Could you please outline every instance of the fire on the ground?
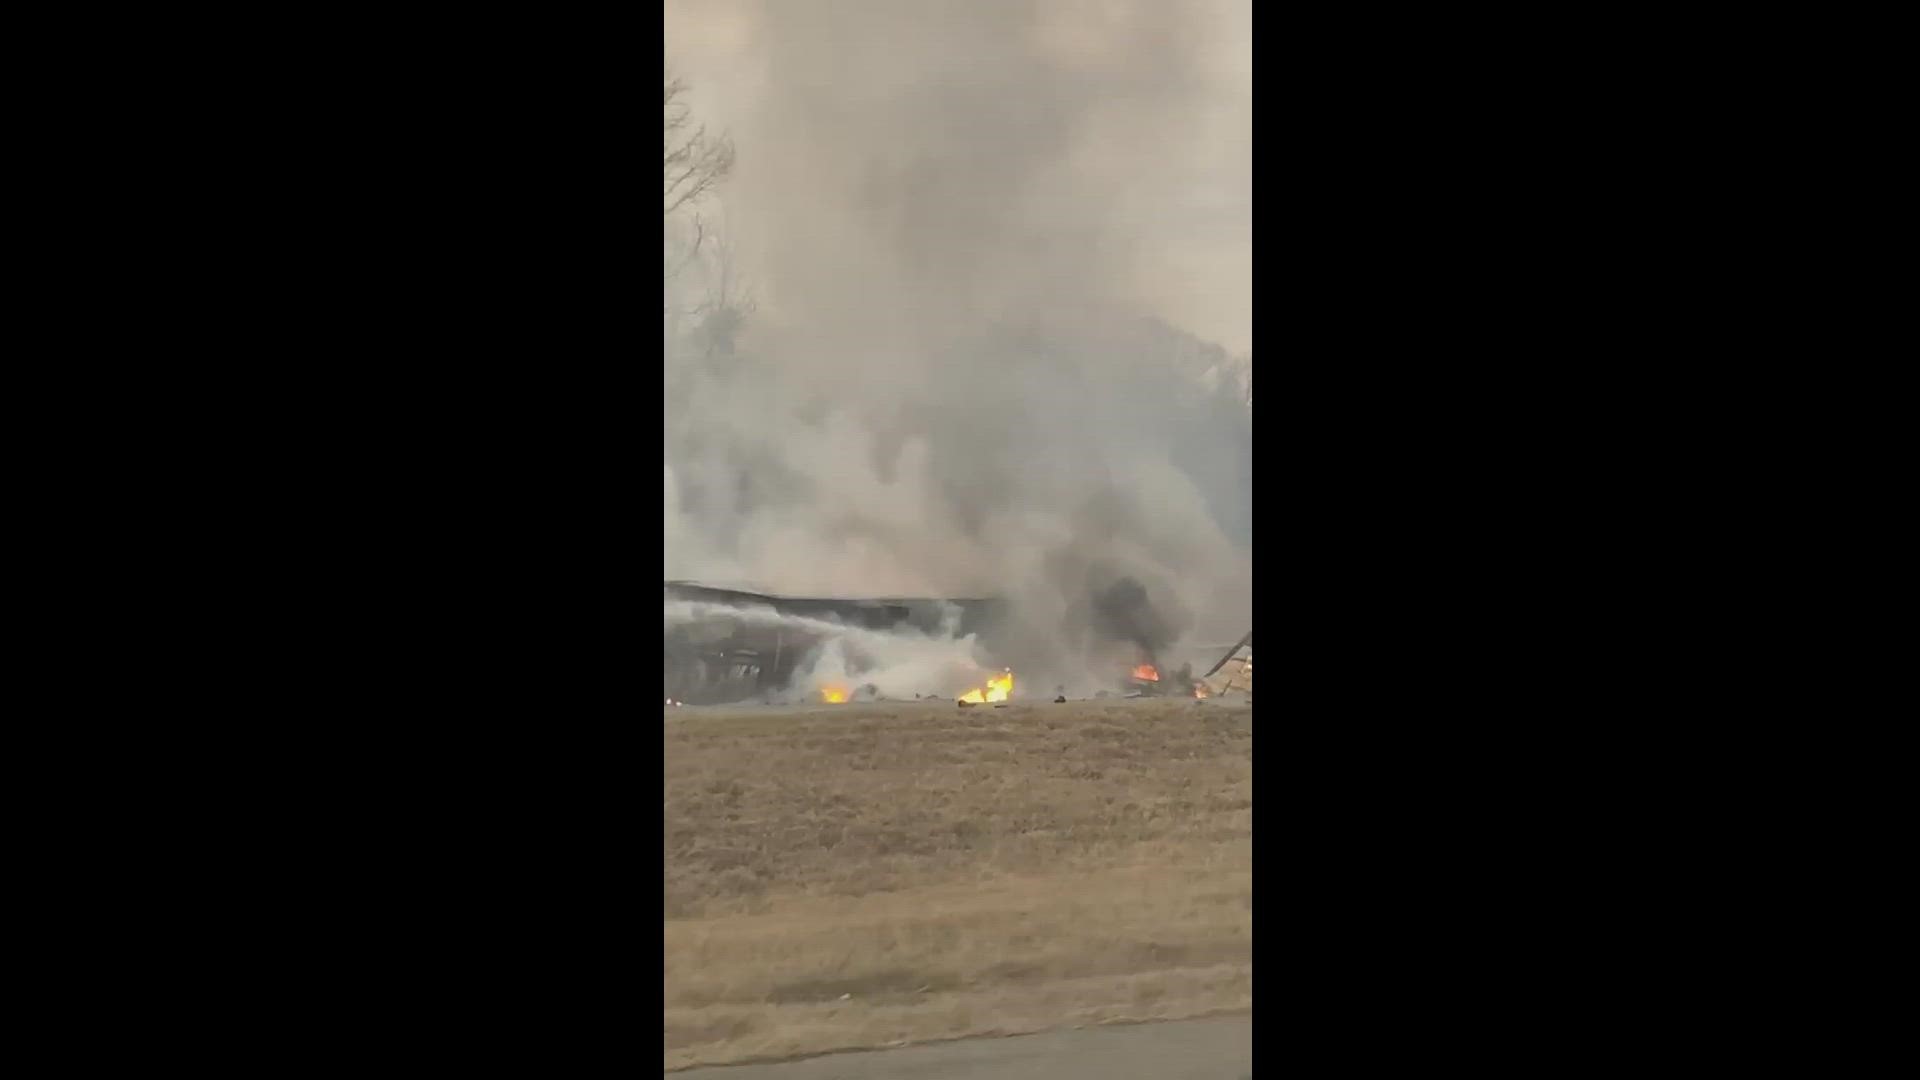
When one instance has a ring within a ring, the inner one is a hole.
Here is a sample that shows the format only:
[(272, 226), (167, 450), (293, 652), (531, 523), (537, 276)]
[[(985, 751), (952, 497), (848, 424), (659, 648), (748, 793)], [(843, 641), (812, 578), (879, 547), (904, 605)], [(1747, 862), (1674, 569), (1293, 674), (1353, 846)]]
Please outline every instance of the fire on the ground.
[(970, 704), (1002, 702), (1008, 700), (1013, 690), (1014, 678), (1010, 669), (1005, 669), (1002, 675), (987, 678), (985, 689), (976, 688), (961, 695), (958, 700)]

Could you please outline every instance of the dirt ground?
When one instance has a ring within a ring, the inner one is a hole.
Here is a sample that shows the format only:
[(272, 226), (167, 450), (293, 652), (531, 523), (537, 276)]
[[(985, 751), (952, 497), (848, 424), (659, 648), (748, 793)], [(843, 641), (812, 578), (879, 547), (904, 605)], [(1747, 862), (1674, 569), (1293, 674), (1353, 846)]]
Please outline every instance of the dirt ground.
[(1251, 1007), (1251, 706), (1143, 700), (1012, 704), (1005, 708), (910, 703), (732, 710), (671, 708), (665, 712), (665, 1065), (669, 1070), (988, 1034), (1015, 1034), (1114, 1021), (1185, 1018), (1243, 1011)]
[(887, 1050), (827, 1055), (777, 1063), (700, 1068), (672, 1074), (678, 1080), (1024, 1080), (1252, 1080), (1252, 1019), (1247, 1015), (1176, 1022), (1091, 1027), (1003, 1039), (962, 1039)]

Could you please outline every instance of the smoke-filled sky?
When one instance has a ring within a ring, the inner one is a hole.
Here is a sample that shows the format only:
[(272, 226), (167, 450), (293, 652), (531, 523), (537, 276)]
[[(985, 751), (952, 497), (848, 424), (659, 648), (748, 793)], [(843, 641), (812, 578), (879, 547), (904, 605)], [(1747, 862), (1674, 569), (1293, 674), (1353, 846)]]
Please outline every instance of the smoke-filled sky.
[[(1232, 642), (1251, 625), (1251, 413), (1241, 384), (1251, 346), (1250, 0), (668, 0), (665, 25), (668, 69), (686, 81), (695, 118), (735, 141), (736, 170), (699, 211), (708, 235), (691, 270), (668, 282), (666, 576), (744, 583), (797, 594), (1014, 597), (1022, 610), (1021, 665), (1063, 678), (1118, 637), (1153, 651), (1184, 641)], [(686, 217), (668, 222), (668, 268), (690, 234)], [(755, 306), (715, 319), (728, 301), (750, 294)]]
[(1251, 350), (1251, 0), (669, 0), (665, 9), (666, 62), (686, 79), (699, 118), (734, 135), (741, 161), (724, 194), (726, 219), (765, 311), (868, 304), (873, 275), (938, 295), (925, 302), (944, 312), (962, 301), (984, 311), (1006, 304), (1008, 293), (1082, 294), (1151, 314), (1236, 354)]

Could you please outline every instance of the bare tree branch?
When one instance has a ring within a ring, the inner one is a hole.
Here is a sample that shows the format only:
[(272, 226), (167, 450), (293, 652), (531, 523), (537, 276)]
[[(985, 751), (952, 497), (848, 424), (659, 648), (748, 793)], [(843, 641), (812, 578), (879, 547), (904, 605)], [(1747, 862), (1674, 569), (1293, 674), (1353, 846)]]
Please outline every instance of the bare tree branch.
[(682, 207), (695, 203), (730, 174), (735, 161), (735, 147), (729, 138), (710, 136), (704, 124), (694, 127), (690, 109), (681, 98), (687, 88), (681, 80), (668, 76), (664, 84), (664, 135), (663, 198), (664, 214), (669, 216)]
[(695, 233), (693, 241), (685, 257), (677, 267), (667, 273), (666, 278), (671, 279), (677, 277), (698, 255), (706, 235), (704, 222), (696, 212), (693, 218)]

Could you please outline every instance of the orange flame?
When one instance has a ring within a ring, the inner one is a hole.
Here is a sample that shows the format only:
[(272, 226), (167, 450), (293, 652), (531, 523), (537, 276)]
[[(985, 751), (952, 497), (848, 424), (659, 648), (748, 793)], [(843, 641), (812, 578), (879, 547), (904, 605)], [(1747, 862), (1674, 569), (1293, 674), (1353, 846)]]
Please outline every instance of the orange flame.
[(1134, 679), (1139, 680), (1156, 682), (1160, 680), (1160, 676), (1155, 666), (1150, 664), (1141, 664), (1134, 668), (1132, 674)]
[(958, 700), (972, 704), (976, 704), (1007, 701), (1013, 689), (1014, 678), (1009, 668), (1002, 675), (988, 678), (985, 690), (976, 688), (960, 696)]
[(824, 703), (846, 703), (850, 697), (847, 689), (840, 686), (831, 685), (822, 688), (820, 692)]

